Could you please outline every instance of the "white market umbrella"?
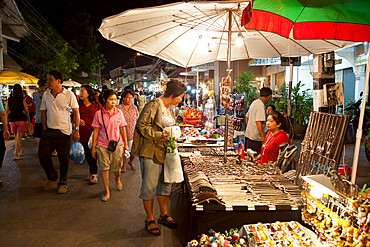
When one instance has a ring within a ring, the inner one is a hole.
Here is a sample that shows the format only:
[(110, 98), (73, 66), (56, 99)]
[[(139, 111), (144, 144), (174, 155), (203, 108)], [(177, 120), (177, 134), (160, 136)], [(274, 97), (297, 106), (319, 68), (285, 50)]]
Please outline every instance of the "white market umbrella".
[[(100, 33), (107, 39), (127, 47), (149, 55), (157, 57), (182, 67), (190, 67), (217, 61), (227, 61), (227, 70), (230, 75), (230, 61), (253, 58), (296, 57), (327, 52), (354, 45), (356, 42), (317, 40), (295, 40), (291, 37), (287, 38), (274, 33), (256, 30), (247, 31), (240, 25), (244, 11), (250, 12), (251, 8), (250, 1), (235, 0), (237, 1), (230, 1), (181, 2), (159, 6), (129, 10), (104, 19), (99, 29)], [(225, 138), (225, 153), (224, 157), (226, 162), (226, 146), (227, 138)]]
[(274, 33), (259, 31), (246, 31), (241, 25), (243, 10), (248, 11), (250, 1), (215, 1), (193, 2), (182, 2), (152, 7), (129, 10), (104, 19), (99, 29), (104, 38), (146, 54), (157, 57), (182, 67), (189, 67), (216, 61), (229, 61), (253, 58), (268, 58), (286, 56), (303, 56), (328, 52), (352, 45), (356, 42), (317, 40), (302, 40), (298, 41), (291, 38), (286, 38)]
[(70, 79), (66, 81), (63, 81), (62, 86), (78, 87), (81, 87), (82, 84), (79, 83)]

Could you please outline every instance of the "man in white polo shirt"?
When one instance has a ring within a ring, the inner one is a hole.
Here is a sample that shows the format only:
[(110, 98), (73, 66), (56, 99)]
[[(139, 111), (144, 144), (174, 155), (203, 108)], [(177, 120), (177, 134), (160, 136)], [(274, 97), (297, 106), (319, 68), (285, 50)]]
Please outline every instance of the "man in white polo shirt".
[(58, 177), (58, 173), (54, 168), (52, 160), (52, 153), (55, 148), (57, 152), (60, 165), (59, 182), (58, 193), (62, 194), (67, 192), (67, 180), (69, 159), (69, 155), (71, 144), (72, 125), (71, 120), (71, 111), (72, 109), (75, 126), (75, 130), (73, 134), (73, 141), (79, 141), (79, 127), (80, 119), (78, 102), (74, 94), (70, 91), (63, 89), (62, 85), (63, 79), (62, 75), (59, 71), (53, 70), (48, 73), (48, 83), (50, 91), (46, 91), (43, 96), (41, 106), (40, 106), (43, 131), (38, 152), (39, 154), (39, 161), (45, 172), (48, 180), (44, 187), (44, 190), (49, 190), (57, 183)]
[(265, 135), (264, 131), (265, 129), (264, 125), (266, 121), (266, 104), (269, 100), (272, 94), (272, 90), (266, 87), (262, 87), (260, 91), (260, 97), (253, 101), (246, 115), (246, 129), (245, 133), (246, 141), (246, 148), (250, 148), (255, 151), (259, 154), (261, 151), (262, 144), (265, 140)]

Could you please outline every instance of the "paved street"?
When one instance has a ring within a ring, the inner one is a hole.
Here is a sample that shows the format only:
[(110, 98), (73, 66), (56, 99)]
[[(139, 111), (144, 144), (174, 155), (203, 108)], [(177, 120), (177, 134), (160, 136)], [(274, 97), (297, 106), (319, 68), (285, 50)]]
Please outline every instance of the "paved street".
[[(22, 148), (24, 152), (24, 159), (16, 162), (13, 161), (14, 141), (7, 141), (7, 153), (3, 167), (0, 172), (0, 177), (4, 182), (0, 189), (0, 246), (137, 246), (184, 246), (189, 239), (189, 215), (185, 199), (181, 193), (179, 187), (174, 187), (170, 202), (170, 212), (180, 224), (179, 230), (171, 230), (159, 224), (162, 233), (161, 237), (153, 237), (146, 232), (144, 228), (145, 213), (142, 206), (142, 202), (138, 197), (141, 180), (139, 166), (135, 160), (138, 169), (135, 173), (129, 169), (122, 177), (124, 188), (121, 192), (117, 191), (113, 182), (113, 173), (111, 177), (111, 200), (106, 203), (101, 202), (100, 198), (103, 192), (103, 186), (101, 181), (96, 185), (89, 185), (83, 180), (89, 171), (86, 163), (81, 165), (71, 162), (69, 173), (68, 193), (63, 195), (56, 195), (56, 187), (51, 191), (45, 192), (42, 188), (46, 181), (45, 175), (38, 161), (36, 153), (36, 140), (31, 138), (22, 141)], [(361, 148), (358, 184), (370, 183), (370, 163), (365, 159), (364, 150)], [(346, 145), (346, 152), (345, 163), (352, 163), (354, 144)], [(155, 203), (155, 215), (159, 215), (158, 205)], [(299, 144), (302, 140), (295, 140), (294, 144)], [(57, 164), (57, 158), (53, 159)]]
[[(46, 183), (46, 178), (37, 158), (36, 140), (31, 138), (22, 141), (22, 148), (24, 152), (24, 159), (16, 162), (13, 161), (14, 141), (7, 141), (7, 152), (4, 164), (1, 170), (0, 175), (4, 182), (0, 189), (0, 246), (121, 246), (185, 246), (189, 233), (187, 211), (185, 200), (180, 191), (180, 187), (174, 187), (170, 202), (170, 211), (174, 217), (180, 224), (178, 230), (171, 230), (159, 224), (162, 234), (158, 237), (152, 237), (144, 228), (145, 214), (139, 194), (141, 179), (138, 160), (134, 159), (139, 170), (133, 172), (128, 166), (127, 173), (120, 175), (124, 186), (121, 192), (116, 190), (112, 173), (111, 176), (111, 199), (106, 203), (101, 202), (100, 198), (104, 191), (101, 179), (97, 185), (89, 185), (84, 180), (88, 173), (88, 167), (86, 163), (80, 165), (73, 162), (70, 163), (68, 186), (69, 192), (63, 195), (58, 195), (55, 188), (51, 191), (43, 191), (42, 186)], [(155, 202), (155, 216), (159, 216), (159, 208)], [(58, 164), (56, 157), (53, 161)]]

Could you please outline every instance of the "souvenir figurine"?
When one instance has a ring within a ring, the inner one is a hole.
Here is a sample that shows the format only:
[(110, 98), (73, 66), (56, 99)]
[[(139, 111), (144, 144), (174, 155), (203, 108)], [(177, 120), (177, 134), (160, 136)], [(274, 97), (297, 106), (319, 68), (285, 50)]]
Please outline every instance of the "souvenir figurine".
[(367, 215), (365, 207), (361, 206), (358, 209), (358, 220), (357, 222), (360, 227), (364, 226), (366, 224), (367, 220)]
[(206, 244), (204, 243), (208, 242), (208, 236), (204, 234), (202, 234), (200, 240), (200, 244)]
[(238, 240), (240, 236), (238, 233), (234, 233), (232, 237), (233, 240)]
[(193, 240), (190, 242), (190, 246), (193, 247), (198, 247), (198, 241), (197, 240)]

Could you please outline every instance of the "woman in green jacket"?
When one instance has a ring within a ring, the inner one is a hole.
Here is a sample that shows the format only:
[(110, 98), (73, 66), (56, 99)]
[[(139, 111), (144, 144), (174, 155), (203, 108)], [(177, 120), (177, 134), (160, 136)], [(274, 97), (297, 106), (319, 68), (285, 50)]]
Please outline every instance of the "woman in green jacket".
[(160, 231), (155, 221), (153, 214), (154, 200), (156, 196), (160, 207), (160, 216), (157, 222), (173, 229), (177, 228), (177, 223), (168, 213), (168, 204), (171, 187), (171, 183), (164, 183), (163, 176), (163, 167), (166, 150), (166, 142), (169, 135), (162, 132), (164, 128), (175, 125), (175, 120), (171, 114), (170, 105), (175, 106), (182, 101), (183, 96), (186, 90), (186, 85), (179, 80), (173, 79), (167, 83), (167, 87), (164, 95), (152, 100), (146, 104), (140, 115), (135, 128), (132, 151), (132, 155), (140, 157), (140, 161), (142, 176), (142, 185), (140, 194), (140, 198), (143, 199), (144, 208), (147, 215), (145, 223), (145, 227), (148, 232), (156, 236), (160, 236)]

